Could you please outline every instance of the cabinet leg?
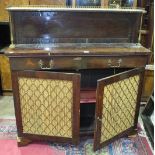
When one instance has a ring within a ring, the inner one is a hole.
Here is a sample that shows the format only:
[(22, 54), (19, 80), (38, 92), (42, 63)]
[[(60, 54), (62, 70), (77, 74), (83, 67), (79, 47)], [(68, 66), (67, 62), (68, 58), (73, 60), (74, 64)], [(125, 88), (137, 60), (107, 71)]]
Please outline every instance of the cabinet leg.
[(17, 137), (17, 141), (18, 147), (19, 147), (25, 146), (31, 143), (32, 141), (26, 138), (22, 137)]
[(128, 136), (130, 138), (138, 136), (137, 135), (137, 130), (133, 130)]

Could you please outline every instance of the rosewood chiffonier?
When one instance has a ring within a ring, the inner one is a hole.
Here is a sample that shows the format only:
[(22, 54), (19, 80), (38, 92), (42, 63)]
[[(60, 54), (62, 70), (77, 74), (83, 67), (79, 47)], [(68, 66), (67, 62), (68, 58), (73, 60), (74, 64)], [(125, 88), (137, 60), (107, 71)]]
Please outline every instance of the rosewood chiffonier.
[(9, 58), (11, 66), (13, 91), (19, 146), (27, 144), (31, 141), (42, 140), (58, 142), (66, 142), (78, 144), (80, 137), (94, 133), (94, 150), (96, 150), (120, 137), (124, 136), (135, 130), (136, 130), (144, 75), (144, 68), (149, 59), (150, 51), (139, 44), (139, 31), (141, 27), (142, 16), (145, 11), (141, 9), (129, 9), (113, 8), (109, 9), (99, 8), (79, 8), (25, 7), (9, 7), (10, 18), (11, 38), (12, 43), (9, 48), (5, 48), (5, 53)]

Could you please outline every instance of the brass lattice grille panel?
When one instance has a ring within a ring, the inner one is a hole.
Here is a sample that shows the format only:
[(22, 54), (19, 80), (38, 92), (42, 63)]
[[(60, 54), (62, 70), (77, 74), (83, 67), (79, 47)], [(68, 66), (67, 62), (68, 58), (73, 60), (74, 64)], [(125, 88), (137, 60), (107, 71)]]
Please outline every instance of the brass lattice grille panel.
[(72, 115), (73, 93), (73, 83), (72, 81), (64, 80), (44, 79), (30, 78), (19, 77), (21, 78), (18, 78), (19, 88), (19, 92), (21, 111), (22, 119), (23, 133), (35, 134), (40, 135), (55, 136), (71, 138), (72, 136)]
[(135, 115), (135, 111), (137, 102), (138, 86), (139, 86), (140, 77), (141, 76), (137, 75), (111, 84), (109, 84), (104, 87), (103, 100), (102, 122), (101, 127), (101, 134), (100, 143), (104, 142), (110, 139), (128, 129), (133, 126), (134, 126)]

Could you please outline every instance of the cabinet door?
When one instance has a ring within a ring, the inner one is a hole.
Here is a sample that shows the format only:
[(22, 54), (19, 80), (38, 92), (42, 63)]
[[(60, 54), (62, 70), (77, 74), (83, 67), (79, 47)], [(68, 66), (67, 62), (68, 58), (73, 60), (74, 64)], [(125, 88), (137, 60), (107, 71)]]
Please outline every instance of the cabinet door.
[(118, 138), (123, 136), (136, 129), (138, 118), (139, 109), (140, 105), (140, 101), (142, 89), (142, 85), (144, 74), (144, 68), (139, 68), (141, 69), (135, 69), (128, 71), (115, 75), (102, 79), (98, 80), (97, 87), (97, 93), (96, 122), (94, 146), (94, 150), (96, 150), (112, 142)]
[(27, 138), (31, 140), (50, 140), (56, 142), (71, 142), (75, 144), (78, 143), (79, 135), (79, 119), (80, 89), (80, 75), (78, 74), (61, 73), (38, 71), (23, 71), (19, 72), (12, 72), (13, 89), (15, 105), (16, 120), (17, 122), (18, 136), (21, 137)]

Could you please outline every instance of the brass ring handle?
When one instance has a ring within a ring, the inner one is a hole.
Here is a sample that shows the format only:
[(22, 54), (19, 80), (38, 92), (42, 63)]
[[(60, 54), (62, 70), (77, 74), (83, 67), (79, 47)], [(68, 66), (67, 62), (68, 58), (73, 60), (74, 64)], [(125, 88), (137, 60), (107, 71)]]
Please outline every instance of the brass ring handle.
[(54, 61), (51, 59), (49, 62), (49, 67), (44, 67), (44, 62), (41, 60), (40, 59), (38, 63), (40, 68), (44, 70), (49, 70), (53, 68), (54, 66)]
[(112, 65), (112, 62), (110, 58), (108, 61), (108, 66), (112, 68), (117, 68), (121, 67), (122, 59), (120, 59), (117, 61), (117, 65)]

